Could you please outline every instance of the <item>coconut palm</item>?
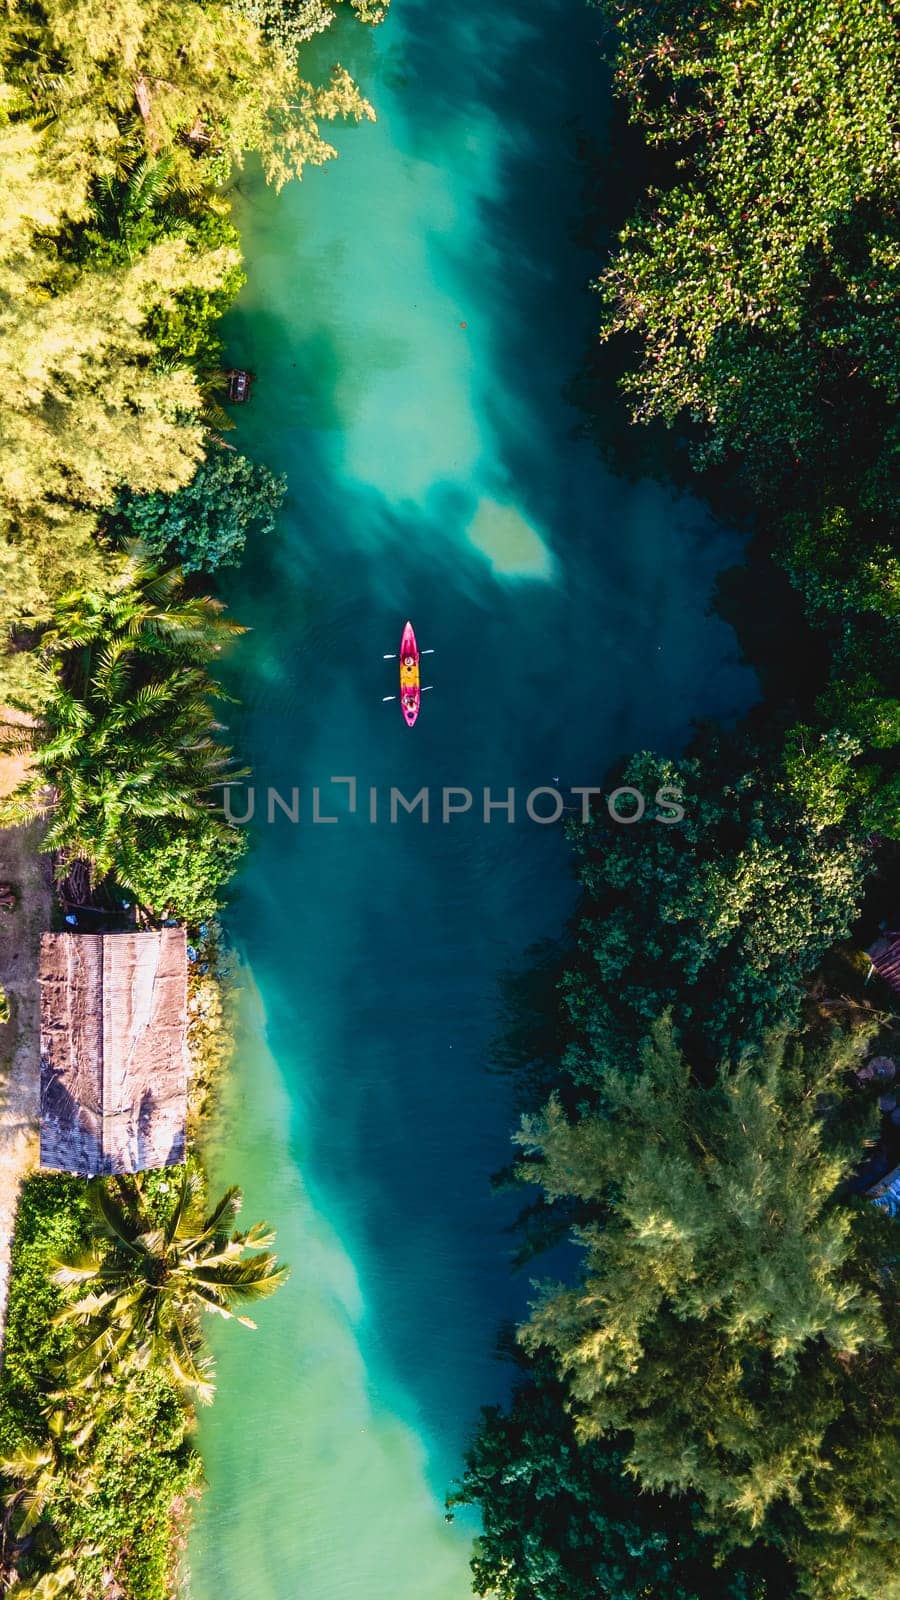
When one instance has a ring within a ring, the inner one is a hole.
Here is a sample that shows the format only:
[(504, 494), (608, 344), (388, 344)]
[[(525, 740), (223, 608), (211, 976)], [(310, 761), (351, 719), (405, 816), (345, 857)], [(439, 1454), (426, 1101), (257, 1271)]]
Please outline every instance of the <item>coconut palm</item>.
[(93, 1486), (93, 1479), (81, 1456), (81, 1449), (95, 1429), (95, 1420), (91, 1418), (74, 1422), (63, 1408), (55, 1407), (47, 1415), (47, 1437), (41, 1443), (21, 1448), (17, 1453), (0, 1461), (0, 1473), (14, 1485), (3, 1497), (3, 1503), (10, 1515), (17, 1538), (23, 1538), (32, 1533), (43, 1514), (59, 1480), (64, 1478), (69, 1489), (75, 1486), (86, 1495)]
[(57, 1322), (72, 1323), (86, 1330), (86, 1339), (65, 1362), (66, 1379), (77, 1388), (90, 1386), (127, 1363), (163, 1362), (181, 1386), (205, 1404), (213, 1397), (210, 1362), (201, 1351), (200, 1315), (204, 1312), (256, 1326), (236, 1308), (269, 1297), (285, 1279), (287, 1270), (268, 1249), (275, 1237), (264, 1223), (241, 1232), (231, 1228), (243, 1202), (239, 1189), (230, 1187), (208, 1215), (197, 1215), (196, 1178), (186, 1166), (160, 1221), (158, 1204), (149, 1200), (137, 1178), (100, 1179), (91, 1189), (98, 1220), (98, 1245), (86, 1256), (57, 1266), (53, 1280), (62, 1287), (81, 1286), (88, 1290), (58, 1313)]
[(163, 231), (169, 236), (180, 231), (177, 204), (173, 199), (173, 157), (168, 153), (158, 156), (144, 155), (124, 172), (102, 175), (95, 182), (93, 220), (102, 238), (120, 245), (132, 260)]
[[(192, 818), (213, 808), (212, 788), (240, 775), (232, 771), (230, 750), (217, 739), (222, 727), (213, 716), (211, 700), (228, 698), (205, 667), (227, 639), (243, 631), (211, 597), (187, 595), (179, 570), (159, 573), (144, 560), (133, 558), (120, 585), (111, 594), (82, 590), (62, 598), (42, 639), (42, 662), (45, 703), (29, 776), (2, 807), (5, 821), (13, 823), (50, 813), (43, 849), (58, 852), (64, 862), (83, 857), (101, 877), (113, 868), (119, 847), (146, 818)], [(34, 736), (31, 729), (7, 728), (8, 749)]]
[(13, 1484), (3, 1495), (3, 1502), (8, 1528), (17, 1544), (24, 1546), (43, 1514), (61, 1475), (62, 1465), (57, 1452), (52, 1445), (42, 1446), (35, 1445), (18, 1451), (15, 1455), (0, 1461), (0, 1473)]
[(96, 1473), (82, 1448), (96, 1428), (97, 1414), (87, 1416), (72, 1405), (68, 1396), (55, 1395), (46, 1414), (47, 1428), (45, 1440), (33, 1445), (24, 1444), (13, 1454), (0, 1461), (0, 1473), (5, 1481), (0, 1518), (0, 1591), (9, 1600), (50, 1600), (70, 1587), (76, 1570), (67, 1561), (38, 1577), (25, 1578), (21, 1573), (22, 1565), (43, 1565), (48, 1532), (52, 1543), (53, 1534), (45, 1515), (58, 1487), (62, 1487), (67, 1497), (86, 1501), (97, 1489)]
[(122, 635), (135, 642), (148, 654), (157, 649), (184, 659), (197, 659), (197, 655), (219, 650), (225, 638), (243, 632), (241, 625), (225, 617), (221, 603), (207, 596), (188, 594), (180, 569), (159, 571), (135, 546), (118, 587), (110, 591), (75, 590), (59, 599), (52, 622), (43, 635), (43, 647), (67, 656), (67, 682), (85, 687), (91, 682), (93, 657), (90, 653), (74, 663), (68, 658), (86, 650), (101, 653), (112, 635)]
[(53, 1600), (70, 1590), (76, 1579), (76, 1568), (67, 1562), (42, 1576), (31, 1579), (18, 1580), (4, 1591), (5, 1600)]
[[(19, 1495), (5, 1496), (4, 1510), (0, 1516), (0, 1590), (5, 1600), (53, 1600), (70, 1589), (76, 1578), (76, 1569), (66, 1557), (40, 1576), (23, 1577), (20, 1572), (23, 1564), (34, 1565), (36, 1556), (43, 1565), (43, 1552), (39, 1550), (34, 1533), (24, 1533), (18, 1523)], [(73, 1554), (88, 1553), (84, 1546), (79, 1546)]]

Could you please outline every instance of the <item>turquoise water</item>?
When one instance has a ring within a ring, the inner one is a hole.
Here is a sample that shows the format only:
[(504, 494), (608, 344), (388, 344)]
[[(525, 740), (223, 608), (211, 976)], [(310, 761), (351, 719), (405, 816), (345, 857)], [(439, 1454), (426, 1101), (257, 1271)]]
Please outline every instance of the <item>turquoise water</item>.
[[(456, 785), (524, 796), (537, 785), (598, 783), (616, 755), (642, 746), (677, 751), (696, 716), (735, 714), (755, 692), (728, 629), (707, 613), (715, 574), (740, 552), (733, 536), (663, 484), (618, 480), (605, 469), (565, 397), (598, 315), (586, 285), (598, 262), (579, 237), (585, 183), (604, 188), (604, 162), (583, 168), (585, 142), (602, 151), (609, 108), (592, 12), (548, 0), (459, 11), (399, 0), (381, 31), (341, 37), (341, 55), (376, 104), (378, 125), (339, 131), (340, 160), (276, 198), (248, 173), (239, 201), (250, 279), (228, 327), (230, 357), (259, 375), (234, 440), (290, 480), (279, 538), (251, 552), (229, 598), (251, 628), (235, 669), (244, 705), (229, 718), (261, 795), (253, 851), (228, 918), (247, 970), (242, 1044), (215, 1141), (216, 1177), (244, 1185), (248, 1217), (267, 1216), (294, 1271), (289, 1286), (259, 1313), (260, 1331), (220, 1330), (218, 1402), (201, 1424), (209, 1485), (190, 1541), (193, 1600), (463, 1600), (472, 1526), (444, 1521), (443, 1504), (481, 1404), (503, 1395), (508, 1375), (493, 1354), (498, 1324), (522, 1313), (530, 1287), (508, 1271), (512, 1201), (491, 1194), (489, 1175), (508, 1160), (512, 1086), (486, 1069), (498, 1008), (498, 979), (538, 937), (557, 933), (573, 901), (564, 845), (556, 829), (478, 817), (385, 820), (387, 791)], [(406, 617), (431, 647), (421, 721), (411, 734), (391, 703), (394, 651)], [(301, 822), (264, 821), (268, 785), (287, 799), (298, 786)], [(356, 776), (361, 803), (353, 815), (330, 775)], [(337, 823), (311, 825), (312, 786)], [(382, 794), (382, 817), (369, 821), (369, 786)]]

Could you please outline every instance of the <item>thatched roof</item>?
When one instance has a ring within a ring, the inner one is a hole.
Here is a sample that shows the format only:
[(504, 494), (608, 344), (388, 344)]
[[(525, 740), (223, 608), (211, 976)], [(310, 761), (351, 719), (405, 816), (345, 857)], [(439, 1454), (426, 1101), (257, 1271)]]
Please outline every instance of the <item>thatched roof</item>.
[(41, 1167), (88, 1176), (137, 1171), (180, 1163), (185, 1153), (187, 1050), (186, 940), (183, 928), (150, 932), (105, 934), (46, 933), (41, 942)]

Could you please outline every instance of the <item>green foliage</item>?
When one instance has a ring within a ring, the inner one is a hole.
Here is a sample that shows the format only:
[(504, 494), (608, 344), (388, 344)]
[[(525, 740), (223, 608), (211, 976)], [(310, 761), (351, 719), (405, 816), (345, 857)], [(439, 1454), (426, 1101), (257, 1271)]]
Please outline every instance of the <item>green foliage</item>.
[[(694, 759), (667, 765), (636, 756), (619, 779), (649, 793), (662, 782), (684, 790), (684, 823), (617, 827), (600, 817), (572, 831), (584, 895), (576, 926), (577, 952), (562, 983), (563, 1025), (556, 1095), (522, 1126), (522, 1180), (541, 1183), (544, 1198), (529, 1213), (532, 1244), (573, 1228), (584, 1266), (572, 1287), (550, 1286), (521, 1335), (537, 1366), (507, 1415), (488, 1413), (469, 1459), (462, 1498), (479, 1503), (485, 1528), (473, 1563), (479, 1590), (509, 1600), (756, 1593), (820, 1600), (896, 1600), (900, 1391), (895, 1225), (851, 1192), (866, 1111), (853, 1070), (868, 1046), (866, 1036), (795, 1039), (805, 979), (854, 922), (877, 834), (898, 837), (900, 813), (896, 462), (897, 86), (896, 20), (884, 0), (630, 3), (600, 0), (618, 25), (617, 85), (657, 153), (657, 178), (600, 278), (607, 337), (622, 330), (637, 338), (641, 362), (623, 380), (637, 420), (659, 417), (687, 432), (696, 464), (736, 470), (760, 510), (761, 542), (783, 563), (831, 657), (831, 674), (788, 711), (758, 709), (752, 721), (763, 750), (699, 739)], [(543, 1043), (529, 1083), (551, 1082), (551, 1051)]]
[(861, 742), (846, 731), (831, 730), (823, 734), (806, 725), (797, 725), (791, 730), (785, 745), (784, 768), (787, 787), (811, 820), (819, 828), (834, 827), (844, 821), (852, 806), (864, 806), (876, 781), (873, 768), (855, 765), (863, 750)]
[(245, 281), (243, 273), (235, 264), (223, 277), (222, 282), (211, 290), (200, 286), (190, 285), (182, 289), (165, 305), (157, 304), (150, 308), (146, 322), (146, 329), (162, 361), (182, 361), (206, 372), (217, 367), (221, 362), (223, 347), (218, 329), (219, 321)]
[(223, 887), (236, 870), (247, 848), (247, 834), (210, 815), (185, 825), (176, 823), (150, 824), (140, 828), (133, 843), (122, 842), (116, 865), (116, 880), (137, 898), (138, 903), (159, 917), (174, 916), (192, 925), (211, 919), (221, 908)]
[(862, 524), (855, 524), (846, 507), (834, 504), (815, 517), (806, 512), (793, 513), (786, 521), (786, 542), (781, 556), (794, 584), (801, 592), (811, 618), (823, 624), (861, 612), (873, 612), (891, 620), (900, 617), (900, 558), (885, 536), (880, 543), (877, 528), (872, 524), (863, 532)]
[[(159, 235), (140, 255), (121, 250), (118, 258), (86, 269), (74, 267), (42, 239), (14, 259), (0, 261), (0, 325), (5, 361), (0, 409), (4, 467), (0, 492), (0, 629), (18, 645), (17, 630), (45, 622), (62, 594), (79, 585), (99, 590), (116, 583), (121, 561), (98, 545), (98, 512), (124, 484), (134, 491), (173, 490), (192, 477), (204, 449), (206, 398), (188, 364), (218, 354), (201, 346), (212, 309), (220, 311), (235, 288), (238, 257), (234, 240), (196, 247), (189, 238)], [(164, 368), (153, 335), (184, 315), (185, 295), (199, 297), (206, 309), (182, 352), (168, 346), (169, 367)], [(13, 695), (38, 704), (42, 685), (32, 663), (11, 655), (2, 673)]]
[(239, 1189), (230, 1187), (207, 1215), (201, 1209), (203, 1196), (192, 1168), (184, 1167), (176, 1181), (156, 1180), (155, 1187), (130, 1177), (92, 1183), (96, 1222), (91, 1248), (60, 1264), (52, 1275), (56, 1286), (79, 1289), (78, 1298), (67, 1298), (56, 1320), (77, 1327), (83, 1335), (64, 1360), (67, 1380), (74, 1390), (92, 1390), (131, 1368), (162, 1368), (177, 1385), (205, 1404), (214, 1394), (209, 1358), (201, 1354), (201, 1313), (211, 1313), (255, 1327), (236, 1307), (256, 1302), (273, 1294), (288, 1274), (268, 1249), (274, 1236), (264, 1223), (243, 1232), (231, 1229), (243, 1201)]
[(685, 820), (674, 826), (645, 821), (622, 827), (602, 817), (571, 829), (584, 896), (577, 927), (578, 959), (564, 981), (566, 1011), (578, 1034), (565, 1059), (566, 1072), (578, 1083), (594, 1082), (597, 1062), (638, 1045), (662, 1011), (669, 1008), (698, 1054), (708, 1059), (758, 1043), (768, 1028), (798, 1013), (804, 978), (853, 923), (862, 887), (867, 853), (862, 846), (821, 830), (781, 793), (761, 768), (737, 767), (711, 744), (702, 755), (670, 764), (644, 754), (629, 761), (619, 781), (651, 794), (664, 783), (684, 792)]
[[(796, 726), (787, 739), (784, 764), (787, 784), (816, 824), (824, 828), (849, 819), (858, 827), (900, 838), (900, 811), (896, 806), (896, 749), (900, 742), (900, 698), (885, 695), (877, 679), (868, 672), (851, 681), (837, 681), (819, 703), (820, 728)], [(886, 752), (886, 762), (879, 762), (880, 753)]]
[(605, 0), (620, 29), (618, 84), (649, 140), (670, 154), (668, 178), (627, 225), (600, 283), (606, 306), (605, 335), (627, 330), (641, 339), (642, 365), (624, 378), (638, 419), (688, 420), (695, 458), (702, 465), (736, 461), (763, 509), (769, 536), (816, 625), (827, 629), (834, 644), (833, 692), (864, 670), (878, 676), (870, 697), (881, 700), (893, 732), (881, 740), (825, 703), (789, 736), (784, 765), (788, 789), (815, 825), (898, 837), (898, 727), (888, 708), (900, 697), (898, 618), (900, 583), (895, 523), (900, 361), (895, 333), (900, 237), (897, 219), (900, 172), (894, 143), (900, 78), (895, 19), (885, 0), (811, 0), (799, 8), (768, 0), (752, 5), (624, 6)]
[(159, 493), (147, 497), (121, 496), (111, 524), (112, 530), (140, 540), (154, 558), (178, 562), (185, 573), (238, 563), (248, 537), (267, 539), (273, 531), (287, 481), (235, 452), (219, 448), (210, 453), (189, 484), (172, 496)]
[(122, 482), (140, 492), (176, 488), (190, 477), (203, 450), (202, 398), (195, 379), (184, 366), (168, 371), (154, 364), (154, 346), (146, 322), (153, 305), (169, 306), (189, 283), (211, 292), (220, 288), (236, 265), (236, 251), (223, 247), (198, 258), (182, 239), (166, 238), (132, 262), (78, 274), (39, 247), (13, 262), (0, 262), (0, 329), (4, 352), (4, 382), (0, 396), (0, 420), (4, 441), (4, 470), (1, 508), (9, 518), (40, 515), (58, 521), (58, 503), (94, 509), (109, 501)]
[[(4, 1363), (0, 1381), (0, 1461), (7, 1511), (0, 1543), (0, 1581), (46, 1584), (63, 1573), (76, 1600), (96, 1600), (112, 1570), (127, 1600), (169, 1600), (174, 1514), (199, 1483), (200, 1464), (190, 1440), (195, 1418), (182, 1393), (186, 1376), (174, 1351), (189, 1344), (194, 1370), (205, 1365), (197, 1349), (199, 1307), (232, 1316), (233, 1303), (270, 1294), (282, 1276), (267, 1253), (246, 1257), (244, 1244), (266, 1244), (265, 1229), (229, 1233), (240, 1198), (233, 1189), (205, 1216), (202, 1178), (194, 1167), (132, 1179), (97, 1180), (91, 1185), (65, 1177), (35, 1177), (24, 1186), (17, 1219)], [(130, 1324), (114, 1360), (104, 1340), (87, 1358), (79, 1344), (81, 1323), (95, 1333), (104, 1318), (118, 1329)], [(65, 1286), (76, 1281), (96, 1285), (96, 1301), (78, 1310)], [(90, 1385), (88, 1367), (103, 1370), (103, 1382)]]
[(65, 1333), (54, 1326), (52, 1319), (60, 1304), (60, 1294), (50, 1281), (51, 1264), (62, 1254), (82, 1248), (88, 1237), (90, 1210), (84, 1185), (72, 1178), (49, 1176), (29, 1180), (23, 1187), (16, 1216), (3, 1362), (0, 1372), (0, 1454), (8, 1456), (25, 1441), (38, 1436), (42, 1428), (42, 1407), (46, 1398), (50, 1370), (70, 1341)]
[(834, 448), (834, 425), (827, 409), (833, 388), (849, 384), (848, 404), (863, 406), (892, 383), (892, 276), (896, 269), (897, 235), (889, 211), (897, 177), (891, 131), (897, 116), (896, 36), (889, 7), (878, 0), (812, 0), (798, 9), (772, 0), (752, 6), (608, 8), (620, 17), (619, 83), (652, 143), (674, 145), (680, 154), (677, 181), (664, 192), (649, 195), (645, 214), (627, 225), (615, 261), (602, 278), (612, 327), (639, 331), (646, 351), (643, 367), (626, 380), (640, 417), (659, 413), (672, 421), (684, 408), (705, 424), (702, 452), (719, 458), (726, 447), (753, 448), (760, 475), (809, 449)]
[[(211, 787), (224, 781), (231, 754), (219, 741), (210, 702), (224, 693), (206, 671), (206, 663), (240, 627), (224, 618), (221, 605), (207, 597), (187, 596), (179, 570), (161, 574), (145, 564), (134, 562), (124, 583), (112, 594), (78, 592), (60, 600), (44, 639), (45, 704), (29, 775), (4, 806), (10, 822), (50, 813), (42, 848), (87, 860), (101, 876), (112, 870), (123, 850), (135, 849), (146, 821), (205, 819), (212, 806)], [(30, 735), (14, 728), (9, 733), (14, 742)]]
[[(337, 13), (336, 4), (329, 4), (327, 0), (233, 0), (236, 8), (259, 28), (264, 37), (287, 51), (294, 51), (313, 36), (326, 30), (331, 26)], [(376, 24), (384, 20), (389, 0), (350, 0), (351, 8), (364, 23)]]
[(90, 1447), (90, 1494), (84, 1494), (70, 1472), (60, 1475), (47, 1509), (68, 1547), (74, 1550), (75, 1592), (89, 1596), (102, 1591), (103, 1574), (113, 1558), (120, 1560), (126, 1593), (135, 1600), (161, 1600), (169, 1595), (173, 1535), (173, 1505), (180, 1508), (201, 1482), (201, 1463), (190, 1441), (192, 1419), (171, 1381), (152, 1371), (114, 1385), (95, 1407)]
[(176, 182), (174, 157), (170, 151), (163, 155), (144, 154), (131, 158), (112, 172), (100, 172), (92, 185), (87, 220), (76, 222), (57, 242), (62, 253), (92, 267), (133, 261), (161, 240), (172, 235), (187, 239), (198, 253), (225, 244), (237, 247), (240, 238), (228, 218), (227, 205), (198, 182), (187, 188)]
[[(892, 1527), (897, 1517), (897, 1308), (889, 1221), (864, 1203), (836, 1199), (857, 1160), (855, 1142), (838, 1114), (851, 1069), (861, 1058), (864, 1038), (835, 1036), (823, 1044), (776, 1040), (737, 1067), (722, 1066), (710, 1085), (699, 1084), (681, 1053), (669, 1022), (660, 1022), (638, 1059), (597, 1062), (603, 1111), (571, 1122), (553, 1099), (540, 1116), (526, 1118), (518, 1140), (531, 1155), (523, 1174), (540, 1181), (550, 1202), (575, 1197), (584, 1210), (577, 1237), (585, 1253), (584, 1281), (572, 1290), (550, 1290), (521, 1335), (529, 1350), (554, 1352), (568, 1383), (580, 1439), (624, 1433), (627, 1466), (648, 1489), (698, 1495), (710, 1527), (740, 1544), (761, 1537), (797, 1564), (799, 1592), (823, 1600), (876, 1600), (897, 1592)], [(876, 1433), (885, 1447), (872, 1455)]]
[(199, 1464), (187, 1437), (189, 1419), (172, 1384), (154, 1373), (114, 1384), (87, 1413), (59, 1388), (58, 1365), (72, 1347), (72, 1332), (55, 1321), (62, 1298), (50, 1276), (58, 1257), (87, 1248), (91, 1237), (91, 1210), (85, 1185), (71, 1178), (46, 1176), (30, 1179), (23, 1188), (16, 1223), (0, 1397), (0, 1453), (7, 1507), (6, 1578), (49, 1585), (53, 1574), (67, 1573), (69, 1591), (85, 1600), (100, 1592), (103, 1571), (115, 1568), (132, 1600), (166, 1600), (171, 1534), (171, 1505), (198, 1481)]
[[(171, 364), (188, 363), (207, 385), (219, 381), (217, 373), (224, 352), (218, 324), (246, 280), (235, 254), (234, 263), (223, 276), (221, 283), (208, 288), (198, 281), (189, 283), (165, 303), (158, 302), (149, 309), (146, 328), (155, 345), (161, 362)], [(203, 209), (198, 212), (194, 197), (186, 196), (180, 202), (179, 210), (166, 219), (169, 230), (190, 238), (198, 254), (223, 248), (239, 249), (239, 235), (215, 196), (206, 197)]]
[[(30, 653), (33, 627), (45, 621), (61, 596), (73, 587), (100, 589), (117, 581), (118, 561), (98, 543), (98, 514), (124, 489), (134, 495), (171, 494), (191, 480), (209, 445), (209, 424), (225, 425), (213, 398), (223, 351), (216, 323), (242, 283), (238, 242), (221, 189), (248, 151), (255, 151), (275, 185), (336, 155), (321, 126), (334, 117), (371, 118), (374, 113), (340, 65), (319, 85), (299, 76), (296, 44), (261, 31), (264, 20), (221, 0), (186, 8), (177, 0), (112, 0), (104, 7), (45, 0), (0, 11), (0, 439), (0, 694), (36, 709), (46, 688)], [(352, 9), (362, 22), (378, 22), (385, 8), (353, 0)], [(332, 21), (332, 9), (311, 7), (323, 27)]]
[(477, 1594), (506, 1600), (665, 1600), (783, 1600), (793, 1587), (789, 1567), (777, 1553), (758, 1548), (723, 1557), (714, 1540), (698, 1530), (699, 1506), (687, 1498), (641, 1490), (625, 1469), (626, 1443), (596, 1439), (579, 1441), (566, 1406), (566, 1392), (546, 1361), (536, 1363), (529, 1380), (518, 1385), (508, 1412), (487, 1408), (468, 1455), (461, 1487), (450, 1503), (478, 1505), (484, 1521), (472, 1564)]
[[(337, 153), (321, 131), (328, 120), (373, 118), (373, 111), (340, 65), (320, 84), (301, 76), (296, 46), (334, 18), (326, 5), (287, 5), (279, 32), (273, 6), (252, 10), (218, 0), (110, 0), (100, 8), (77, 0), (37, 0), (0, 9), (0, 696), (40, 714), (31, 776), (6, 809), (7, 822), (49, 811), (46, 846), (134, 884), (147, 904), (196, 919), (209, 914), (245, 842), (215, 817), (210, 789), (230, 766), (210, 704), (221, 692), (206, 668), (234, 627), (213, 601), (186, 593), (179, 573), (160, 575), (118, 553), (107, 535), (111, 506), (129, 506), (152, 546), (172, 545), (190, 570), (235, 560), (249, 531), (266, 537), (282, 490), (272, 477), (211, 446), (210, 427), (226, 425), (214, 399), (222, 353), (217, 322), (244, 280), (224, 186), (251, 151), (277, 186)], [(135, 1600), (169, 1600), (173, 1510), (199, 1479), (181, 1382), (204, 1384), (195, 1318), (198, 1299), (227, 1315), (235, 1302), (270, 1291), (280, 1277), (266, 1253), (245, 1260), (243, 1244), (265, 1242), (259, 1230), (223, 1237), (237, 1204), (232, 1190), (209, 1218), (192, 1218), (200, 1197), (150, 1177), (120, 1198), (120, 1223), (153, 1221), (166, 1247), (155, 1257), (145, 1240), (142, 1265), (162, 1273), (166, 1287), (128, 1274), (143, 1247), (97, 1243), (82, 1184), (48, 1178), (25, 1185), (17, 1221), (0, 1401), (5, 1510), (0, 1522), (0, 1590), (19, 1600), (113, 1593)], [(97, 1301), (62, 1309), (52, 1262), (94, 1252)], [(82, 1392), (59, 1382), (67, 1361), (105, 1381)], [(100, 1341), (93, 1357), (74, 1347), (81, 1318)], [(350, 0), (361, 22), (379, 22), (384, 6)], [(101, 1288), (116, 1278), (114, 1302)]]
[(0, 57), (9, 87), (7, 97), (43, 120), (41, 139), (28, 147), (34, 174), (41, 183), (48, 168), (68, 189), (67, 195), (50, 190), (73, 217), (85, 212), (92, 175), (113, 171), (140, 138), (152, 155), (171, 150), (177, 180), (190, 182), (195, 161), (210, 163), (214, 179), (223, 176), (250, 151), (257, 152), (269, 177), (278, 184), (335, 154), (320, 133), (320, 122), (343, 114), (359, 118), (372, 113), (347, 74), (337, 67), (328, 84), (316, 86), (298, 77), (296, 60), (286, 51), (266, 41), (252, 21), (237, 8), (218, 0), (186, 10), (174, 0), (112, 0), (101, 10), (48, 0), (8, 16), (0, 32)]
[(879, 660), (879, 638), (861, 630), (852, 639), (852, 649), (842, 653), (829, 690), (816, 703), (816, 723), (795, 725), (786, 739), (783, 764), (787, 788), (816, 827), (823, 828), (843, 824), (849, 831), (900, 837), (900, 809), (898, 805), (898, 748), (900, 744), (900, 671), (895, 660)]

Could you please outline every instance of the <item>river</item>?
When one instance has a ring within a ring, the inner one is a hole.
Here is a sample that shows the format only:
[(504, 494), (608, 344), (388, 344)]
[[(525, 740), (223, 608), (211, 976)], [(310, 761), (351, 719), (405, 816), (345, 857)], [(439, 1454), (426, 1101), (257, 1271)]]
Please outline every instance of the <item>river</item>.
[[(736, 538), (663, 482), (624, 480), (606, 469), (567, 396), (599, 313), (587, 284), (598, 263), (580, 225), (586, 184), (602, 191), (609, 98), (595, 15), (573, 0), (445, 8), (398, 0), (381, 30), (343, 32), (339, 53), (377, 107), (378, 123), (336, 131), (340, 159), (277, 196), (245, 173), (238, 205), (250, 279), (226, 327), (230, 359), (258, 374), (233, 440), (289, 478), (278, 538), (252, 550), (226, 592), (251, 632), (238, 649), (231, 734), (255, 770), (254, 848), (227, 916), (245, 967), (242, 1039), (211, 1152), (215, 1179), (243, 1185), (248, 1219), (269, 1218), (294, 1275), (258, 1313), (259, 1329), (214, 1328), (220, 1395), (200, 1427), (209, 1483), (189, 1543), (192, 1600), (465, 1600), (471, 1525), (442, 1511), (480, 1405), (503, 1395), (508, 1375), (493, 1353), (498, 1325), (524, 1311), (530, 1283), (509, 1270), (511, 1200), (492, 1194), (489, 1176), (510, 1157), (511, 1084), (487, 1070), (501, 977), (536, 939), (558, 933), (574, 897), (561, 833), (521, 817), (525, 796), (538, 785), (598, 783), (614, 757), (640, 747), (677, 752), (696, 717), (735, 715), (755, 694), (730, 630), (708, 611), (716, 573), (740, 554)], [(430, 647), (422, 715), (411, 733), (391, 702), (397, 644), (407, 616)], [(433, 816), (386, 817), (391, 784), (410, 797), (429, 787)], [(479, 814), (484, 785), (499, 799), (516, 790), (521, 820)], [(300, 822), (264, 817), (270, 785), (288, 802), (299, 787)], [(442, 787), (471, 789), (472, 811), (440, 822)], [(312, 824), (312, 786), (336, 822)], [(349, 811), (350, 785), (330, 786), (332, 775), (358, 779), (357, 809)], [(621, 420), (621, 399), (608, 393), (609, 417)]]

